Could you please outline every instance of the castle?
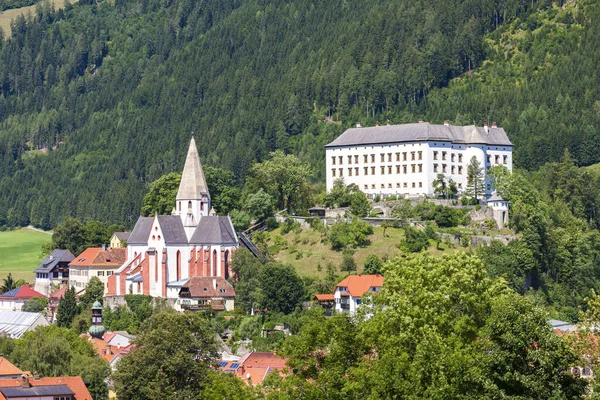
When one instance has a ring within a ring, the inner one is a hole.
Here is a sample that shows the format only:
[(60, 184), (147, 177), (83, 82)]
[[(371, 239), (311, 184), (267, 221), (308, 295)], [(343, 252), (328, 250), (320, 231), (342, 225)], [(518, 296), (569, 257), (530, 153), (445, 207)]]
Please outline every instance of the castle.
[(233, 252), (240, 246), (230, 216), (216, 216), (211, 206), (211, 200), (195, 142), (192, 137), (190, 143), (174, 208), (171, 215), (157, 215), (139, 218), (127, 241), (127, 261), (112, 275), (108, 277), (108, 296), (121, 296), (127, 294), (146, 294), (156, 297), (177, 298), (182, 287), (193, 277), (221, 277), (227, 279), (230, 275), (230, 262)]

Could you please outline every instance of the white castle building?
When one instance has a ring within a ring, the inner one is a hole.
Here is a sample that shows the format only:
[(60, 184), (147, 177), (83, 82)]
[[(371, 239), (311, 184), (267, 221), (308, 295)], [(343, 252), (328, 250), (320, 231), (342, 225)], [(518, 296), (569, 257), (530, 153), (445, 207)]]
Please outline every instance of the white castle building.
[[(486, 172), (489, 167), (502, 164), (512, 172), (512, 145), (503, 128), (497, 127), (495, 123), (491, 127), (461, 126), (451, 126), (447, 121), (442, 125), (435, 125), (425, 122), (408, 124), (365, 127), (350, 128), (332, 142), (326, 145), (326, 172), (327, 190), (330, 192), (336, 179), (343, 179), (346, 185), (354, 183), (364, 192), (371, 197), (378, 195), (386, 196), (397, 195), (408, 197), (417, 197), (434, 194), (432, 183), (440, 173), (455, 181), (460, 194), (465, 192), (467, 183), (467, 167), (473, 155), (477, 158)], [(486, 196), (492, 195), (488, 185)]]
[(215, 216), (211, 206), (211, 200), (194, 139), (192, 137), (172, 215), (156, 215), (152, 217), (140, 217), (130, 235), (127, 244), (127, 260), (108, 280), (108, 296), (131, 294), (146, 294), (156, 297), (178, 298), (181, 287), (192, 277), (222, 277), (226, 279), (230, 276), (230, 262), (232, 254), (238, 247), (238, 239), (229, 216)]

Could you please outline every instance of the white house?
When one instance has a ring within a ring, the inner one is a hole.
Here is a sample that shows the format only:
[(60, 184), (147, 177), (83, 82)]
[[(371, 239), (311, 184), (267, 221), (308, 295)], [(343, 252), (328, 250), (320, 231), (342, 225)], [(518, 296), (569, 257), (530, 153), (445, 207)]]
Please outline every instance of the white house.
[(27, 300), (38, 297), (42, 298), (46, 298), (46, 296), (38, 292), (33, 289), (27, 284), (26, 284), (0, 295), (0, 310), (20, 311)]
[(376, 294), (381, 290), (383, 283), (383, 276), (376, 274), (374, 275), (350, 275), (337, 284), (333, 295), (334, 299), (334, 309), (338, 312), (349, 312), (350, 314), (354, 314), (362, 303), (364, 295), (370, 293)]
[[(512, 144), (503, 129), (494, 124), (490, 127), (460, 126), (452, 126), (447, 121), (442, 125), (436, 125), (425, 122), (408, 124), (350, 128), (332, 142), (326, 145), (326, 170), (327, 190), (330, 192), (336, 179), (343, 179), (346, 184), (355, 184), (370, 197), (377, 196), (399, 195), (407, 197), (417, 197), (434, 194), (432, 183), (440, 173), (456, 182), (459, 192), (465, 192), (467, 183), (467, 166), (474, 155), (486, 172), (490, 166), (503, 165), (512, 172)], [(492, 194), (488, 185), (487, 195)]]

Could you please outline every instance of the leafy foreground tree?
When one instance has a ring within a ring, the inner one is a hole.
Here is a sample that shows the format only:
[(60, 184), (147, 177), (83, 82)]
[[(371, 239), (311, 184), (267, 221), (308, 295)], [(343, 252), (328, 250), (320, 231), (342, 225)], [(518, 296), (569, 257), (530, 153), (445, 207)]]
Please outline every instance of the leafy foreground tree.
[(42, 297), (34, 297), (30, 299), (29, 299), (24, 303), (22, 307), (22, 311), (27, 312), (39, 313), (43, 311), (47, 306), (48, 305), (48, 301), (46, 298)]
[(376, 255), (375, 254), (371, 254), (366, 257), (364, 264), (363, 270), (363, 274), (381, 274), (382, 272), (383, 261)]
[(271, 376), (267, 392), (269, 399), (297, 399), (301, 398), (330, 399), (398, 398), (407, 399), (492, 399), (507, 398), (566, 399), (583, 398), (586, 384), (580, 379), (565, 372), (577, 359), (563, 338), (556, 336), (547, 322), (547, 313), (528, 298), (520, 296), (509, 289), (503, 280), (488, 278), (482, 263), (477, 257), (462, 252), (437, 258), (421, 253), (393, 259), (385, 264), (384, 271), (386, 278), (383, 291), (373, 299), (372, 318), (351, 318), (344, 314), (329, 318), (315, 318), (303, 326), (298, 334), (286, 340), (279, 352), (290, 359), (291, 374), (283, 378)]
[(110, 368), (106, 362), (97, 356), (92, 346), (86, 339), (79, 337), (75, 331), (51, 325), (37, 328), (33, 331), (27, 332), (19, 339), (13, 341), (14, 349), (9, 353), (4, 353), (7, 358), (22, 369), (30, 371), (34, 374), (47, 377), (80, 375), (84, 381), (90, 382), (89, 390), (92, 397), (96, 400), (108, 399), (108, 389), (105, 380), (109, 374)]
[[(238, 399), (249, 398), (248, 391), (242, 382), (237, 382), (215, 373), (211, 368), (217, 357), (217, 346), (213, 330), (207, 321), (194, 314), (182, 314), (171, 311), (165, 311), (154, 315), (143, 323), (135, 340), (137, 347), (119, 362), (117, 370), (113, 375), (115, 386), (119, 399), (184, 399), (227, 398)], [(223, 388), (223, 395), (219, 396), (217, 388)]]

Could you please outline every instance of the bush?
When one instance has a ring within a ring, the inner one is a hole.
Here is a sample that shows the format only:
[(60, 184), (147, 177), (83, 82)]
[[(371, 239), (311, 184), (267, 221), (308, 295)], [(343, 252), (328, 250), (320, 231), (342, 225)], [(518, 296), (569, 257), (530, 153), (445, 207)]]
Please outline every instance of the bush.
[(337, 223), (330, 228), (327, 240), (329, 241), (332, 249), (338, 251), (347, 248), (355, 248), (365, 246), (369, 244), (368, 235), (372, 235), (373, 231), (372, 227), (367, 223), (358, 219), (354, 219), (350, 224), (342, 222)]
[(404, 251), (413, 253), (422, 251), (427, 248), (428, 248), (429, 244), (428, 239), (425, 233), (415, 228), (411, 227), (405, 227), (405, 240), (398, 247)]
[(376, 203), (381, 201), (381, 197), (380, 195), (376, 195), (373, 200), (375, 203), (376, 201)]
[(268, 230), (273, 230), (279, 227), (279, 223), (275, 217), (270, 217), (265, 220), (265, 224)]
[(287, 218), (283, 224), (282, 223), (281, 232), (284, 235), (288, 233), (293, 230), (295, 230), (298, 228), (300, 228), (300, 224), (298, 222), (291, 218)]
[(340, 265), (340, 271), (349, 272), (353, 272), (357, 270), (357, 266), (355, 261), (352, 255), (346, 254), (344, 254), (343, 257), (342, 261)]
[(363, 269), (363, 274), (381, 274), (382, 272), (383, 263), (381, 259), (376, 255), (373, 254), (369, 254), (365, 260), (365, 261)]

